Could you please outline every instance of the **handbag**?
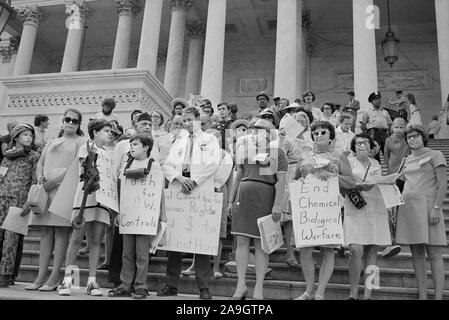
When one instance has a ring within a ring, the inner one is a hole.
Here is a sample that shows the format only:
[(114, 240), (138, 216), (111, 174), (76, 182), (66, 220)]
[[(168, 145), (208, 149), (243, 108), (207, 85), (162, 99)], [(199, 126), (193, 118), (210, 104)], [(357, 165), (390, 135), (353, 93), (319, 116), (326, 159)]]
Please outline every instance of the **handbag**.
[(32, 185), (28, 194), (28, 196), (27, 201), (28, 205), (34, 214), (43, 214), (46, 210), (48, 199), (48, 195), (44, 189), (43, 185), (41, 184), (35, 184), (37, 185)]
[[(348, 193), (349, 199), (352, 203), (357, 209), (360, 209), (366, 206), (367, 204), (365, 200), (358, 189), (353, 189)], [(364, 183), (371, 165), (371, 161), (367, 168), (363, 181)]]

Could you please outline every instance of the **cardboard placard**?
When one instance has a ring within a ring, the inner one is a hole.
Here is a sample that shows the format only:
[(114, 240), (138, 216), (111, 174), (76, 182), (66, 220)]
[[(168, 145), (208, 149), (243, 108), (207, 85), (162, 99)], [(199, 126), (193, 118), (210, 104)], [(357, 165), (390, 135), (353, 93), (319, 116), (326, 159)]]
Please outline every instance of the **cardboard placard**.
[(257, 219), (257, 223), (261, 237), (261, 243), (262, 249), (265, 253), (270, 254), (281, 247), (284, 243), (282, 231), (280, 221), (276, 222), (273, 221), (272, 215), (268, 215)]
[(97, 151), (98, 155), (97, 160), (97, 168), (99, 172), (100, 179), (99, 183), (100, 189), (96, 191), (96, 200), (103, 205), (117, 212), (119, 211), (118, 198), (117, 188), (117, 184), (113, 177), (113, 152), (105, 150), (99, 149)]
[(292, 139), (294, 139), (301, 133), (305, 130), (305, 128), (291, 116), (289, 117), (285, 117), (283, 121), (283, 125), (281, 129), (279, 130), (284, 130), (286, 132), (286, 136)]
[(325, 181), (320, 180), (313, 175), (309, 175), (303, 182), (301, 180), (289, 184), (292, 209), (292, 216), (296, 247), (306, 247), (322, 245), (344, 244), (339, 195), (339, 188), (338, 177), (332, 177)]
[(9, 209), (8, 213), (1, 227), (3, 229), (20, 234), (25, 235), (27, 235), (28, 231), (28, 222), (29, 218), (28, 215), (22, 217), (21, 214), (24, 211), (20, 208), (11, 206)]

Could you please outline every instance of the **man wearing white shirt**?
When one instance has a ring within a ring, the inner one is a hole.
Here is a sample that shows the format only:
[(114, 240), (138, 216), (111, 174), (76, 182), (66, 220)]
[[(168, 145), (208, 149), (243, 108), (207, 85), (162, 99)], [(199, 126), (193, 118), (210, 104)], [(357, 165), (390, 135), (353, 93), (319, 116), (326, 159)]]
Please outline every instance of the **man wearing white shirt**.
[[(200, 112), (194, 107), (188, 107), (183, 110), (182, 116), (185, 129), (188, 133), (175, 140), (168, 157), (163, 166), (163, 170), (166, 178), (170, 183), (179, 183), (182, 187), (182, 192), (188, 194), (199, 186), (213, 177), (218, 169), (220, 161), (220, 149), (218, 141), (213, 135), (203, 132), (200, 127)], [(177, 285), (181, 273), (182, 261), (182, 253), (178, 252), (168, 252), (167, 272), (166, 279), (166, 286), (156, 294), (159, 296), (173, 296), (177, 295)], [(195, 266), (197, 283), (200, 294), (200, 299), (212, 299), (209, 289), (209, 280), (211, 273), (210, 257), (206, 255), (195, 254)], [(215, 191), (211, 188), (211, 192)]]
[(336, 135), (335, 142), (335, 151), (342, 153), (347, 156), (351, 153), (350, 148), (351, 142), (355, 135), (351, 130), (351, 128), (354, 122), (353, 116), (349, 113), (342, 113), (340, 120), (341, 126), (335, 130)]

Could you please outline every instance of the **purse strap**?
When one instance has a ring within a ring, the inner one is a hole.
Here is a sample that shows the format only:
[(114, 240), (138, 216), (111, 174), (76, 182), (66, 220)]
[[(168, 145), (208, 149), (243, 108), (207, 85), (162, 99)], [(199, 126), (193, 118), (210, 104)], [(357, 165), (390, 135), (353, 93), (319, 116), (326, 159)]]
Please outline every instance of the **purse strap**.
[(364, 183), (365, 181), (367, 176), (371, 165), (371, 160), (366, 170), (363, 180)]

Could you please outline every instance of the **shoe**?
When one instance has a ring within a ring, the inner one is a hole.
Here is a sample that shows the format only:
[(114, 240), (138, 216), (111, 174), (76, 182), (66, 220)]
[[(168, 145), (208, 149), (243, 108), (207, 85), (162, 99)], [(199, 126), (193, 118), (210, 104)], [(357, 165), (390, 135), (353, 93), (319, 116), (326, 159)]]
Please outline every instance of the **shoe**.
[(11, 286), (15, 285), (15, 278), (13, 277), (11, 277), (9, 281), (9, 285)]
[(248, 291), (247, 287), (241, 296), (235, 296), (235, 295), (228, 299), (229, 300), (246, 300), (247, 295)]
[(78, 253), (82, 255), (87, 254), (89, 254), (89, 248), (90, 247), (86, 246), (85, 247), (80, 249), (78, 252)]
[(382, 253), (382, 257), (385, 258), (389, 258), (394, 256), (400, 253), (401, 251), (401, 247), (397, 245), (393, 246), (388, 246)]
[(299, 268), (300, 266), (300, 265), (294, 256), (289, 256), (291, 257), (286, 257), (284, 261), (287, 265), (293, 268)]
[(96, 282), (91, 282), (87, 287), (87, 294), (93, 296), (103, 296), (103, 292), (102, 292), (100, 287), (98, 283)]
[(212, 295), (210, 293), (208, 288), (203, 288), (201, 289), (200, 290), (199, 299), (204, 300), (210, 300), (212, 299)]
[(24, 288), (25, 290), (32, 291), (36, 291), (41, 288), (44, 284), (38, 284), (32, 283), (32, 284)]
[(96, 269), (99, 270), (107, 270), (109, 269), (109, 265), (104, 263), (103, 263)]
[(351, 296), (350, 296), (345, 299), (346, 300), (360, 300), (358, 298)]
[(325, 300), (325, 298), (323, 296), (319, 295), (314, 294), (316, 295), (313, 297), (313, 300)]
[(181, 272), (181, 275), (184, 276), (192, 276), (196, 274), (195, 269), (193, 269), (189, 268)]
[(304, 293), (295, 299), (293, 300), (311, 300), (313, 299), (313, 295), (310, 294), (306, 292), (304, 292)]
[(4, 288), (9, 287), (11, 279), (11, 277), (9, 276), (0, 276), (0, 288)]
[(58, 287), (58, 284), (57, 284), (53, 286), (47, 285), (49, 284), (45, 284), (38, 289), (36, 290), (43, 292), (47, 292), (56, 291)]
[(134, 296), (133, 294), (133, 299), (146, 299), (148, 297), (149, 293), (147, 289), (143, 288), (137, 288), (135, 291)]
[(178, 294), (177, 288), (173, 287), (169, 285), (166, 285), (163, 289), (158, 292), (157, 291), (157, 296), (177, 296)]
[(216, 279), (221, 279), (223, 277), (222, 273), (217, 271), (216, 273), (215, 271), (213, 277)]
[(108, 292), (108, 297), (131, 297), (132, 295), (132, 294), (121, 287), (120, 287), (113, 289)]
[(70, 296), (71, 294), (71, 281), (64, 281), (61, 286), (58, 292), (59, 295), (62, 296)]

